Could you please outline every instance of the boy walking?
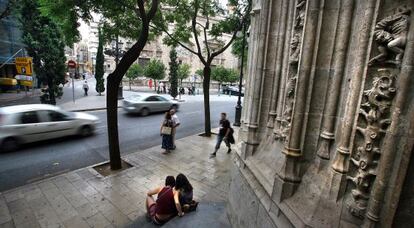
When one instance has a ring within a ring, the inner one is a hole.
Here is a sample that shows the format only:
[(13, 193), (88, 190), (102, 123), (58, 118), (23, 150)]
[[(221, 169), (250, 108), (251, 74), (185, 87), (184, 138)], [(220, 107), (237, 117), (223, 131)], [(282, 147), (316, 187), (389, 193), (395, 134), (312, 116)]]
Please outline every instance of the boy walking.
[(88, 96), (89, 85), (88, 84), (86, 80), (83, 85), (84, 92), (84, 96)]
[[(228, 149), (227, 153), (230, 153), (231, 151), (231, 147), (230, 143), (232, 142), (232, 131), (230, 123), (227, 119), (227, 114), (225, 113), (221, 113), (220, 127), (218, 136), (217, 137), (217, 141), (214, 152), (211, 155), (210, 153), (210, 158), (211, 158), (215, 157), (218, 150), (219, 149), (222, 142), (223, 141), (224, 141)], [(233, 141), (234, 143), (234, 138)]]

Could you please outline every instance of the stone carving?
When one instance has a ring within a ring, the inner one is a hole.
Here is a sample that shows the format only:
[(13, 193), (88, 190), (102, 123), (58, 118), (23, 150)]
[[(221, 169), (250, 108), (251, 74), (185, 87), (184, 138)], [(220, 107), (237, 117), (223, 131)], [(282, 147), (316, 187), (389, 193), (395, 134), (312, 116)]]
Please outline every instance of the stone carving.
[(289, 65), (288, 77), (286, 81), (286, 88), (284, 109), (281, 121), (280, 128), (276, 134), (276, 138), (283, 140), (287, 143), (289, 131), (291, 126), (291, 120), (293, 108), (298, 70), (298, 64), (301, 51), (301, 42), (303, 34), (303, 29), (306, 11), (306, 0), (298, 0), (296, 6), (296, 11), (293, 24), (293, 32), (290, 44), (289, 61), (290, 67)]
[(390, 124), (390, 108), (396, 92), (395, 84), (396, 76), (388, 69), (379, 69), (373, 80), (371, 88), (364, 91), (359, 113), (360, 117), (358, 118), (357, 129), (358, 134), (357, 137), (362, 136), (361, 143), (355, 142), (356, 153), (351, 157), (351, 161), (356, 168), (355, 174), (347, 177), (347, 179), (353, 182), (355, 186), (351, 191), (352, 199), (347, 203), (348, 208), (353, 215), (362, 218), (365, 214), (372, 185), (376, 176), (376, 171), (381, 152), (380, 146), (385, 132)]
[(390, 63), (399, 66), (403, 58), (404, 50), (407, 40), (407, 36), (409, 25), (409, 17), (411, 10), (399, 9), (399, 11), (397, 14), (386, 17), (378, 22), (375, 27), (374, 34), (376, 40), (378, 44), (378, 51), (381, 53), (369, 60), (369, 65), (373, 65), (375, 63)]

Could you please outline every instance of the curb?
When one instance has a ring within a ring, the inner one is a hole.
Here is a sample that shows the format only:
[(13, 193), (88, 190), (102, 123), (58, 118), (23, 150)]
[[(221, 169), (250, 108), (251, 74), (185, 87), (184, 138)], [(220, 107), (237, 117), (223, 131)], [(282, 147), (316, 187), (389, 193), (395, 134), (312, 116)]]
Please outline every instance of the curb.
[[(98, 108), (82, 109), (71, 110), (67, 110), (65, 111), (76, 112), (80, 112), (95, 111), (106, 110), (107, 108), (105, 107), (101, 107), (103, 108)], [(118, 106), (118, 109), (122, 108), (122, 106)]]

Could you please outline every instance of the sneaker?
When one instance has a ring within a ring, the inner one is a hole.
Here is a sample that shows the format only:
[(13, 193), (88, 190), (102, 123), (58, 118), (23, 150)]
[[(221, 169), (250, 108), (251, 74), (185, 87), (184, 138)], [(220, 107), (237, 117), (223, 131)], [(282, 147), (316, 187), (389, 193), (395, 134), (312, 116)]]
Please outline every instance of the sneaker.
[(232, 151), (230, 147), (227, 152), (227, 154), (232, 153), (230, 152)]
[(212, 158), (216, 157), (216, 153), (212, 153), (211, 155), (210, 153), (210, 158)]

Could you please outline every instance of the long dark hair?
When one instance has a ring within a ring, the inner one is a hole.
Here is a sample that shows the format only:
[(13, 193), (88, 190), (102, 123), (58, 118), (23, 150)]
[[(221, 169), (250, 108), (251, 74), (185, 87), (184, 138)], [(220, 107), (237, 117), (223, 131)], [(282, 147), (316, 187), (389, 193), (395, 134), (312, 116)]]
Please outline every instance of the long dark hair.
[(180, 174), (177, 175), (176, 180), (175, 188), (177, 189), (181, 189), (185, 191), (186, 192), (191, 192), (193, 189), (192, 185), (190, 183), (185, 175), (180, 173)]
[(165, 115), (165, 119), (167, 120), (171, 120), (171, 116), (170, 112), (166, 112)]

